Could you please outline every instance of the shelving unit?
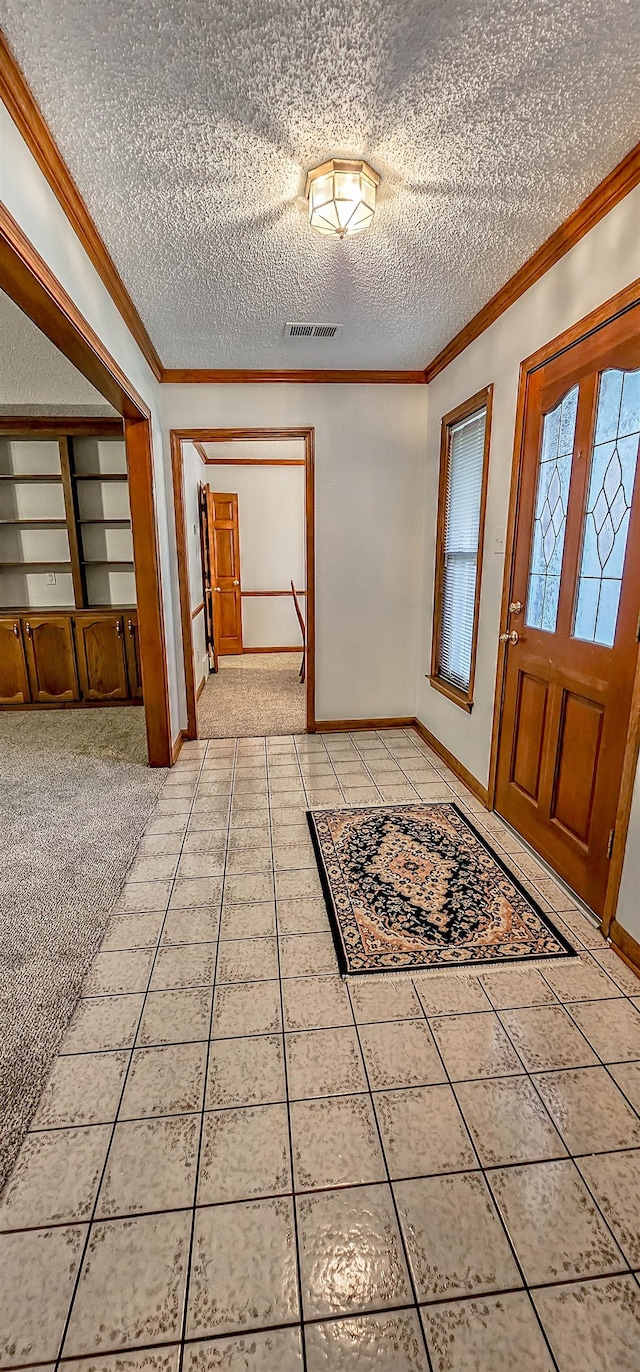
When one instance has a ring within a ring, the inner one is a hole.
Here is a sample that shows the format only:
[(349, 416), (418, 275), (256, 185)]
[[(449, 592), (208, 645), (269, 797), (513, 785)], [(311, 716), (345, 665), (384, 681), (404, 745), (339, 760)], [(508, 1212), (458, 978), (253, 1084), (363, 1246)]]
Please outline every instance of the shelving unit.
[(0, 663), (0, 701), (11, 705), (141, 700), (138, 653), (135, 576), (124, 437), (121, 420), (52, 421), (45, 429), (39, 420), (30, 433), (29, 420), (0, 421), (0, 626), (5, 647), (5, 668)]

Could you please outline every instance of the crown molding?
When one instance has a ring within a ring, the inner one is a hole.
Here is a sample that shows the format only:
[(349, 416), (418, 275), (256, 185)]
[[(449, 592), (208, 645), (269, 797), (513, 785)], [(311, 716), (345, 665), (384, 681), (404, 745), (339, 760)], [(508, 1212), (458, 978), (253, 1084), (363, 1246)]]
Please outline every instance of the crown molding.
[(0, 29), (0, 96), (19, 131), (25, 141), (119, 312), (158, 381), (161, 380), (163, 368), (158, 354), (124, 284), (27, 83)]
[(616, 205), (640, 183), (640, 144), (637, 144), (561, 225), (549, 237), (425, 368), (424, 379), (428, 384), (455, 359), (551, 268)]
[(239, 369), (182, 369), (164, 368), (161, 379), (163, 383), (178, 384), (344, 384), (426, 384), (424, 371), (404, 371), (328, 370), (316, 369), (275, 371)]

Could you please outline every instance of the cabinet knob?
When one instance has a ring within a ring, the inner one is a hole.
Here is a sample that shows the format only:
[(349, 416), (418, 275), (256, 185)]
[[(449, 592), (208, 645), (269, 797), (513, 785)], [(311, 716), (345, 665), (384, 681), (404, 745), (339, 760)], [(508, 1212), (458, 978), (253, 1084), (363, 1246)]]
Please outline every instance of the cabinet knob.
[(17, 621), (13, 623), (13, 631), (15, 636), (19, 638), (20, 634), (19, 624)]
[(32, 631), (31, 627), (30, 622), (26, 621), (25, 624), (25, 630), (28, 637), (32, 637)]
[(133, 621), (129, 617), (127, 625), (129, 634), (133, 637), (134, 631)]
[(122, 638), (123, 630), (122, 622), (119, 618), (116, 623), (116, 633), (119, 638)]

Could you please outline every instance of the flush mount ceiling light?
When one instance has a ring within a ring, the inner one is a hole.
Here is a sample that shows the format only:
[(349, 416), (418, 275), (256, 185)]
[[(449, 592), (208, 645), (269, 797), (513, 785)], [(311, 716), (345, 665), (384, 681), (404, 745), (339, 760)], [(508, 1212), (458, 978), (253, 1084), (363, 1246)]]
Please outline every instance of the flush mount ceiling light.
[(309, 223), (317, 232), (342, 237), (363, 231), (372, 223), (376, 204), (376, 189), (380, 181), (379, 175), (364, 161), (332, 159), (308, 172), (305, 191), (309, 204)]

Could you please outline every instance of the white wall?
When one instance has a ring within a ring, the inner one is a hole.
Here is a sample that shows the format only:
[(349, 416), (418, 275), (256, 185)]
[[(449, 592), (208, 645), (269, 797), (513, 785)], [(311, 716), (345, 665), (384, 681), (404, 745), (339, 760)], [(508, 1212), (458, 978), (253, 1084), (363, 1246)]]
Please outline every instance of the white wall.
[(0, 195), (8, 209), (148, 406), (152, 414), (155, 492), (167, 651), (172, 732), (175, 738), (186, 717), (184, 675), (177, 667), (182, 654), (174, 529), (169, 466), (163, 453), (160, 413), (160, 387), (49, 186), (3, 104), (0, 101), (0, 144), (3, 148), (0, 175)]
[(426, 386), (274, 385), (165, 385), (161, 388), (164, 428), (214, 427), (314, 427), (316, 444), (316, 707), (318, 719), (414, 716), (415, 708), (421, 569), (421, 550), (427, 391)]
[[(640, 187), (617, 205), (597, 226), (428, 386), (428, 412), (426, 483), (423, 500), (425, 515), (421, 619), (417, 696), (417, 716), (484, 785), (488, 776), (504, 559), (495, 549), (497, 539), (503, 540), (507, 521), (520, 362), (638, 277), (640, 273)], [(470, 716), (431, 687), (426, 677), (430, 661), (440, 429), (441, 416), (491, 382), (494, 386), (489, 478), (474, 707)], [(634, 919), (638, 925), (637, 899), (626, 871), (617, 915), (625, 924)], [(640, 841), (640, 801), (636, 804), (626, 852), (637, 852)]]
[[(305, 558), (305, 467), (296, 466), (205, 465), (201, 463), (200, 479), (216, 491), (237, 493), (240, 543), (240, 577), (242, 591), (289, 590), (292, 578), (297, 589), (304, 590), (306, 581)], [(274, 597), (249, 598), (245, 595), (242, 600), (243, 640), (245, 648), (284, 646), (298, 647), (302, 640), (292, 598)], [(269, 440), (255, 445), (254, 457), (266, 460), (269, 456)], [(292, 458), (304, 459), (304, 443), (300, 439), (293, 446)], [(304, 598), (300, 604), (304, 614)]]
[(0, 409), (4, 412), (15, 409), (27, 414), (33, 408), (46, 406), (49, 413), (64, 409), (78, 413), (115, 414), (114, 410), (77, 369), (4, 292), (0, 290)]

